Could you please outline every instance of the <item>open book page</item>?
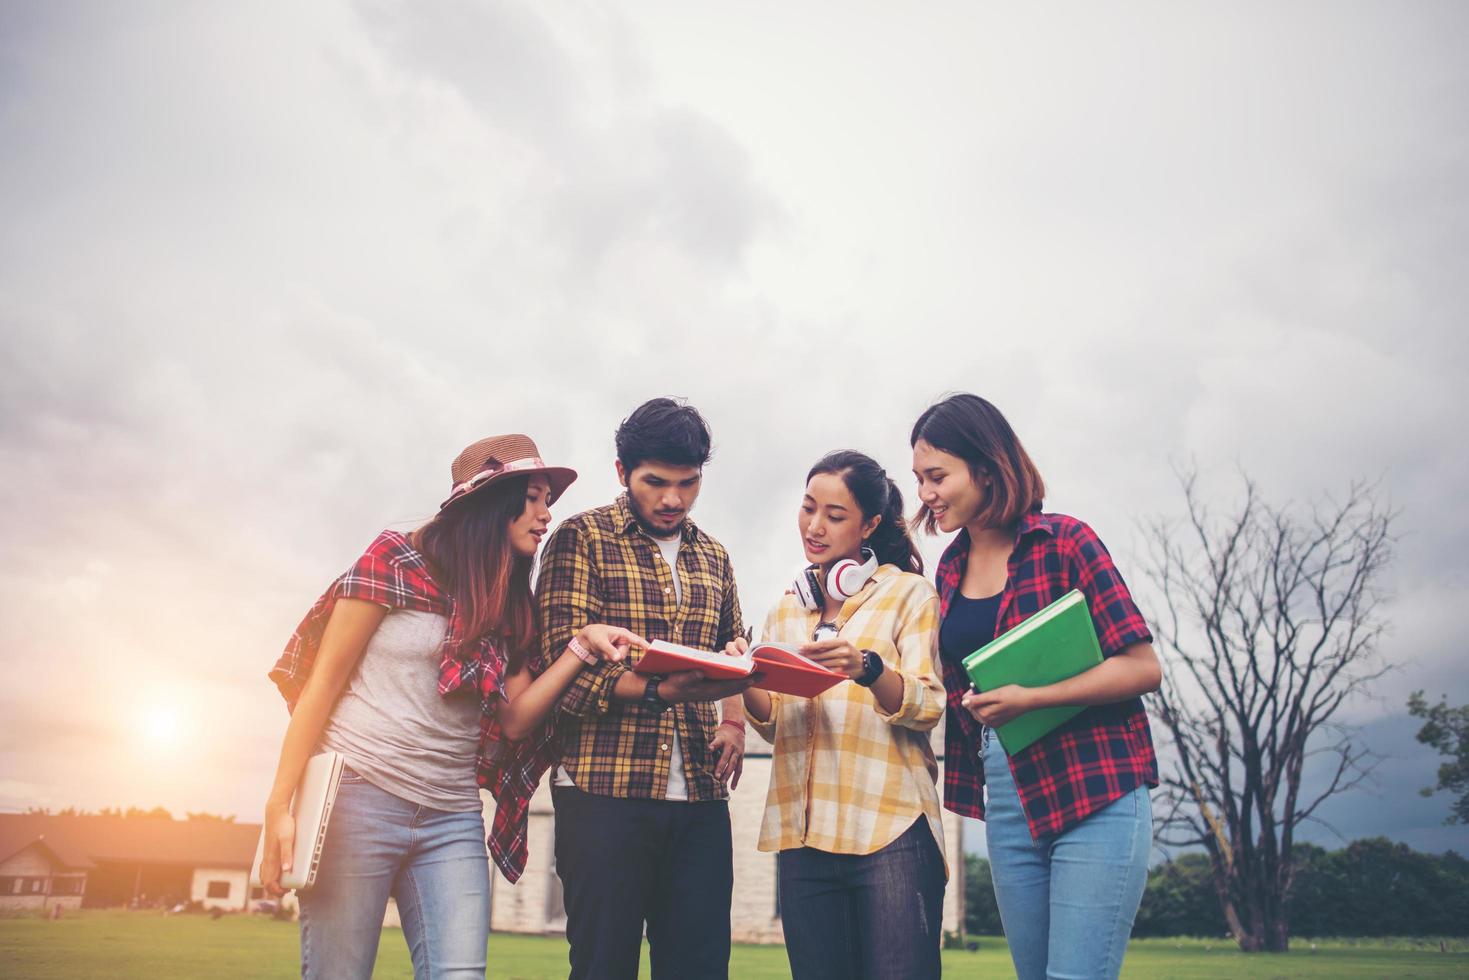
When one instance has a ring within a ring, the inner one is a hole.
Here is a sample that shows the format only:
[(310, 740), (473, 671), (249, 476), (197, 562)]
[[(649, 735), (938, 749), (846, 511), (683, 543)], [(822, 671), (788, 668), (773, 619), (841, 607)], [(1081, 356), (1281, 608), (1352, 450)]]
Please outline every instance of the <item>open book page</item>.
[(736, 657), (720, 652), (707, 651), (660, 640), (652, 642), (632, 668), (639, 673), (670, 673), (683, 670), (701, 669), (716, 672), (710, 676), (730, 677), (749, 674), (753, 668), (753, 660), (748, 656)]
[(751, 648), (749, 654), (758, 664), (762, 662), (786, 664), (805, 667), (824, 672), (830, 672), (825, 666), (800, 654), (798, 646), (794, 644), (767, 642), (762, 642)]

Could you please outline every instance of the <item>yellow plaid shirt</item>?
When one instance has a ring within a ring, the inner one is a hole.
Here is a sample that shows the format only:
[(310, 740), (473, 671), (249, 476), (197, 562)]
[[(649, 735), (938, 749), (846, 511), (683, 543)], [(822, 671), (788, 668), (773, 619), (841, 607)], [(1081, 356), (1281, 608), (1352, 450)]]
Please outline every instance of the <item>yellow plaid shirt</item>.
[[(930, 581), (889, 564), (880, 566), (860, 593), (845, 603), (836, 621), (840, 636), (857, 648), (874, 650), (903, 681), (903, 700), (895, 714), (885, 714), (870, 690), (846, 681), (811, 699), (771, 694), (772, 710), (769, 722), (749, 721), (773, 746), (772, 774), (759, 843), (761, 851), (808, 847), (836, 854), (871, 854), (893, 842), (921, 816), (926, 818), (939, 849), (946, 856), (937, 788), (938, 767), (928, 736), (945, 711), (945, 692), (938, 670), (938, 599)], [(787, 643), (808, 643), (819, 620), (817, 612), (804, 610), (795, 595), (786, 594), (768, 616), (761, 637)]]
[[(550, 663), (584, 624), (598, 622), (626, 628), (649, 640), (664, 640), (705, 650), (720, 650), (744, 629), (731, 561), (722, 545), (687, 519), (683, 524), (677, 561), (682, 601), (677, 596), (670, 571), (655, 542), (637, 525), (624, 493), (614, 503), (570, 517), (553, 532), (543, 548), (536, 594), (542, 619), (541, 668)], [(728, 792), (714, 774), (715, 756), (709, 745), (719, 720), (715, 702), (683, 702), (660, 714), (638, 703), (613, 700), (612, 689), (630, 667), (617, 662), (583, 667), (558, 704), (559, 759), (578, 788), (592, 794), (626, 798), (661, 799), (666, 795), (674, 732), (679, 735), (690, 802), (725, 799)]]

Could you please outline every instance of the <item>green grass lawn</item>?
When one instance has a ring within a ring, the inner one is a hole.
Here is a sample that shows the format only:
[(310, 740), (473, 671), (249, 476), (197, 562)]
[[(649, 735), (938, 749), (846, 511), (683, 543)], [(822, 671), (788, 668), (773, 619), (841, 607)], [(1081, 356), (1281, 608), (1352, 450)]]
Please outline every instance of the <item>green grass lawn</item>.
[[(208, 978), (293, 978), (299, 976), (295, 924), (234, 915), (217, 920), (198, 915), (164, 917), (160, 912), (75, 912), (54, 923), (39, 917), (0, 918), (0, 978), (7, 980), (53, 980), (101, 977), (135, 980), (204, 980)], [(1132, 942), (1122, 976), (1131, 978), (1462, 977), (1469, 973), (1469, 954), (1463, 941), (1454, 942), (1450, 954), (1438, 953), (1436, 943), (1374, 942), (1353, 945), (1340, 941), (1324, 943), (1313, 953), (1305, 940), (1291, 954), (1244, 956), (1223, 940), (1142, 940)], [(494, 934), (489, 943), (489, 978), (563, 978), (568, 970), (564, 939)], [(1013, 974), (1002, 939), (980, 938), (980, 951), (944, 951), (945, 977), (1001, 977)], [(734, 980), (762, 980), (789, 977), (782, 947), (736, 946), (730, 963)], [(375, 978), (412, 978), (411, 964), (400, 930), (386, 930), (380, 947)]]

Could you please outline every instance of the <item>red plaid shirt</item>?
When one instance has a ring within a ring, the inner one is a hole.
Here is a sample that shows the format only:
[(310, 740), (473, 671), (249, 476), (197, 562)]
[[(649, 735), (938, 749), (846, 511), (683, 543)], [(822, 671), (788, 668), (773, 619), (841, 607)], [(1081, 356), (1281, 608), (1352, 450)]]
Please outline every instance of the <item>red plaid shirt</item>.
[[(1009, 759), (1032, 838), (1064, 832), (1094, 812), (1142, 785), (1158, 786), (1157, 764), (1147, 718), (1140, 697), (1115, 704), (1091, 707)], [(1151, 633), (1103, 543), (1088, 525), (1067, 515), (1034, 513), (1020, 519), (998, 615), (996, 635), (1014, 627), (1075, 587), (1085, 595), (1104, 656), (1112, 656), (1132, 645), (1152, 641)], [(971, 684), (963, 671), (944, 658), (943, 671), (949, 706), (946, 717), (944, 806), (962, 815), (983, 818), (984, 775), (980, 755), (982, 726), (959, 702)], [(946, 616), (967, 562), (970, 540), (967, 530), (961, 530), (945, 551), (936, 574), (941, 619)]]
[(496, 720), (496, 707), (503, 702), (505, 660), (489, 637), (468, 645), (459, 634), (462, 625), (455, 616), (453, 599), (432, 579), (425, 558), (399, 532), (384, 530), (350, 569), (319, 598), (297, 628), (270, 675), (293, 711), (313, 666), (328, 621), (337, 599), (356, 598), (395, 609), (407, 609), (447, 616), (451, 625), (441, 650), (438, 687), (442, 697), (463, 689), (475, 691), (481, 702), (480, 748), (476, 764), (477, 783), (490, 791), (498, 803), (487, 843), (491, 855), (509, 882), (517, 881), (526, 866), (528, 846), (527, 831), (529, 804), (540, 778), (554, 759), (551, 729), (544, 725), (521, 742), (506, 742)]

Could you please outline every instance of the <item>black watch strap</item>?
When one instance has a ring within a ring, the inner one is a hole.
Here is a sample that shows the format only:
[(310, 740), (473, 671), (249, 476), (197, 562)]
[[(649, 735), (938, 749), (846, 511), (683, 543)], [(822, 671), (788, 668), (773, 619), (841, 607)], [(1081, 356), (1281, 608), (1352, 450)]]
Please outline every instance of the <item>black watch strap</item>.
[(865, 649), (861, 651), (864, 671), (862, 675), (854, 679), (855, 684), (865, 687), (871, 687), (881, 676), (885, 668), (884, 662), (874, 651)]
[(658, 692), (658, 685), (663, 678), (659, 676), (653, 676), (648, 679), (642, 698), (642, 704), (647, 708), (656, 712), (663, 712), (672, 707), (671, 703), (663, 699)]

